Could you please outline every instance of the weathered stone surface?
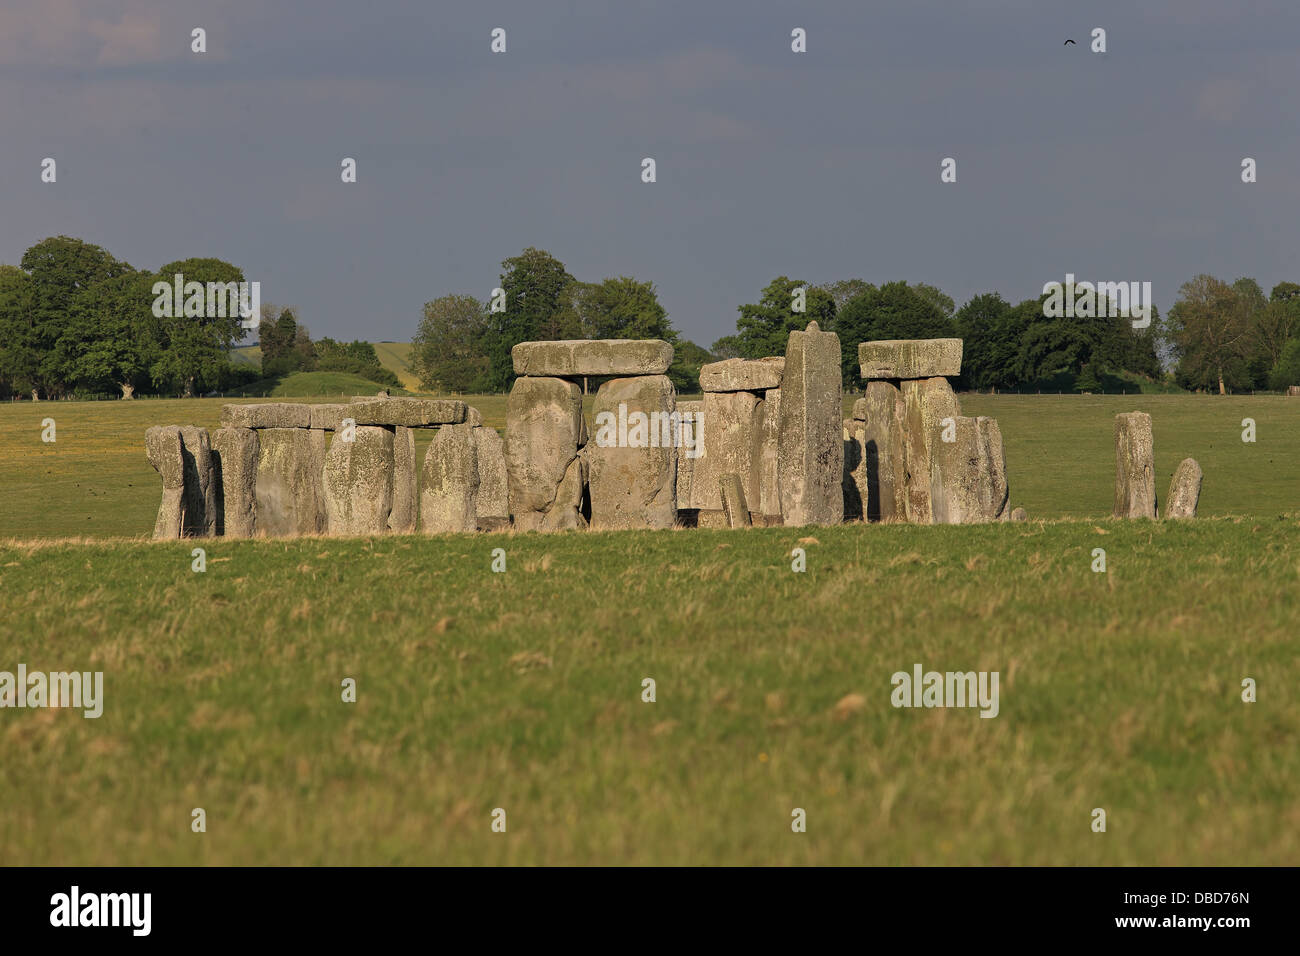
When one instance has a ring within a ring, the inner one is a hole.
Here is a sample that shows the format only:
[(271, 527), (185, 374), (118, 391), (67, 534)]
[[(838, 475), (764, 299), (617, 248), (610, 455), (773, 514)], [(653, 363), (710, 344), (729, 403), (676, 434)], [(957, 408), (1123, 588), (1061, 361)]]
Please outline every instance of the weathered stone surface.
[(752, 509), (756, 503), (758, 513), (764, 516), (766, 525), (778, 525), (782, 524), (780, 489), (780, 425), (781, 389), (775, 388), (763, 392), (763, 400), (759, 410), (760, 420), (758, 441), (759, 445), (757, 468), (758, 472), (758, 500), (748, 499)]
[(702, 392), (760, 391), (780, 387), (785, 361), (784, 357), (769, 357), (756, 360), (735, 358), (707, 364), (701, 367), (699, 379)]
[(1155, 518), (1157, 514), (1154, 472), (1154, 454), (1151, 415), (1141, 412), (1119, 413), (1115, 419), (1116, 479), (1113, 515), (1117, 517), (1136, 518), (1142, 517)]
[(337, 430), (342, 427), (343, 419), (353, 418), (353, 406), (349, 404), (339, 404), (317, 404), (308, 406), (310, 411), (309, 426), (314, 429)]
[(758, 464), (761, 457), (761, 416), (762, 398), (753, 392), (705, 392), (700, 414), (703, 427), (700, 446), (701, 454), (694, 463), (692, 482), (692, 508), (718, 511), (722, 508), (720, 482), (722, 475), (733, 473), (741, 476), (748, 500), (760, 501)]
[(1197, 461), (1191, 458), (1185, 458), (1178, 466), (1173, 475), (1163, 511), (1165, 518), (1195, 518), (1203, 479), (1203, 472)]
[(785, 525), (839, 524), (843, 517), (843, 462), (841, 360), (839, 337), (833, 332), (821, 332), (816, 321), (809, 323), (806, 330), (789, 333), (781, 392), (778, 456), (779, 460), (781, 509)]
[(471, 532), (477, 530), (477, 497), (480, 484), (477, 463), (477, 450), (472, 434), (473, 426), (466, 424), (444, 426), (437, 433), (428, 448), (423, 465), (420, 496), (421, 527), (426, 533)]
[(844, 455), (842, 476), (843, 506), (843, 521), (863, 520), (863, 510), (862, 489), (859, 476), (864, 474), (863, 463), (863, 431), (864, 423), (847, 417), (843, 422), (843, 435)]
[(601, 385), (593, 402), (594, 437), (585, 448), (589, 468), (588, 481), (592, 529), (600, 530), (631, 528), (672, 528), (677, 518), (676, 492), (677, 446), (681, 440), (679, 417), (674, 415), (675, 389), (667, 375), (614, 378)]
[(663, 340), (562, 340), (518, 343), (511, 349), (515, 375), (557, 377), (617, 375), (622, 376), (658, 375), (667, 372), (673, 357), (673, 346)]
[(537, 529), (544, 531), (575, 530), (586, 528), (589, 524), (581, 510), (589, 478), (589, 467), (585, 448), (569, 464), (557, 489), (555, 499), (547, 511), (538, 518)]
[(585, 425), (582, 414), (582, 393), (575, 383), (556, 378), (521, 378), (516, 379), (508, 400), (505, 452), (509, 482), (509, 509), (516, 529), (534, 530), (540, 527), (544, 516), (556, 500), (556, 493), (585, 439)]
[(154, 426), (146, 429), (145, 444), (147, 459), (161, 477), (163, 484), (163, 492), (153, 534), (155, 539), (173, 539), (181, 537), (184, 515), (184, 465), (181, 440), (181, 429), (177, 426)]
[(258, 535), (279, 536), (322, 533), (326, 520), (322, 479), (326, 453), (326, 434), (323, 430), (295, 428), (264, 428), (259, 433), (259, 455), (255, 488)]
[(508, 500), (508, 482), (503, 439), (494, 429), (483, 427), (472, 427), (472, 437), (475, 444), (479, 483), (476, 505), (478, 529), (486, 531), (503, 530), (510, 527)]
[(182, 532), (184, 536), (211, 536), (216, 534), (218, 488), (215, 479), (208, 429), (187, 425), (181, 427), (182, 452), (185, 474), (185, 494), (184, 517)]
[(218, 513), (219, 519), (218, 533), (231, 538), (252, 538), (256, 532), (256, 479), (260, 445), (257, 431), (249, 428), (221, 428), (211, 433), (211, 447), (214, 465), (214, 483), (219, 489)]
[(963, 345), (962, 339), (883, 340), (861, 343), (858, 348), (862, 379), (911, 380), (945, 376), (952, 377), (960, 374)]
[(392, 506), (388, 520), (388, 528), (392, 533), (403, 534), (413, 533), (417, 527), (418, 498), (417, 493), (418, 469), (414, 429), (403, 426), (395, 426), (393, 440), (393, 491)]
[(729, 527), (725, 511), (720, 508), (700, 510), (697, 517), (697, 528), (704, 529), (723, 529)]
[(676, 491), (676, 503), (679, 511), (692, 509), (692, 496), (693, 476), (696, 462), (702, 449), (700, 442), (703, 424), (701, 419), (702, 401), (677, 402), (675, 407), (682, 422), (683, 445), (678, 449)]
[(971, 418), (958, 416), (953, 419), (953, 442), (940, 440), (931, 447), (931, 496), (933, 521), (937, 524), (961, 524), (1004, 520), (1007, 516), (1007, 486), (1001, 436), (996, 421), (990, 418)]
[(862, 506), (862, 517), (868, 521), (900, 521), (906, 518), (905, 420), (905, 404), (901, 390), (890, 382), (872, 381), (867, 383), (865, 397), (854, 403), (854, 421), (860, 423), (854, 435), (861, 448), (861, 464), (852, 474)]
[(1027, 520), (1027, 511), (1022, 507), (1015, 507), (1010, 514), (1010, 520), (1014, 522), (1023, 522)]
[(465, 422), (472, 426), (479, 427), (483, 426), (483, 421), (481, 413), (476, 407), (471, 406), (467, 406)]
[(931, 498), (931, 453), (933, 446), (940, 442), (944, 419), (961, 417), (960, 406), (947, 380), (941, 376), (927, 379), (904, 382), (902, 386), (904, 405), (904, 487), (903, 492), (904, 516), (910, 523), (929, 524), (934, 521)]
[(221, 422), (223, 427), (269, 428), (311, 427), (311, 406), (306, 404), (290, 403), (260, 403), (256, 404), (227, 404), (222, 406)]
[(353, 411), (351, 415), (358, 425), (425, 427), (465, 422), (469, 407), (463, 401), (402, 398), (374, 398), (352, 403)]
[(345, 432), (338, 432), (329, 444), (322, 477), (327, 531), (332, 534), (349, 535), (373, 535), (387, 532), (393, 501), (394, 459), (394, 436), (392, 430), (376, 426), (356, 426), (350, 442), (344, 439)]
[(747, 503), (745, 498), (741, 476), (734, 473), (730, 473), (722, 476), (719, 483), (720, 487), (720, 495), (723, 505), (723, 510), (728, 528), (739, 528), (752, 526)]

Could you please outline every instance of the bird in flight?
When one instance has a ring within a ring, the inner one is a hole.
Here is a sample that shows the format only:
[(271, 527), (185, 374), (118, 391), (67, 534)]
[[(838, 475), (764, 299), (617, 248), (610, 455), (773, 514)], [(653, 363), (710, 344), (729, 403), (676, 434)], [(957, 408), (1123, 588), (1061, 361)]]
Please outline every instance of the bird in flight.
[(1067, 45), (1076, 43), (1071, 39), (1067, 39), (1063, 45)]

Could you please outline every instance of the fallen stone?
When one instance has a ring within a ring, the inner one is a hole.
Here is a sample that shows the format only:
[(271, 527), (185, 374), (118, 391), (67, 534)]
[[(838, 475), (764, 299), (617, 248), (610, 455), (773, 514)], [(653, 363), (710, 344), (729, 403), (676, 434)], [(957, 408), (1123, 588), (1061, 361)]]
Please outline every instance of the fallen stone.
[(600, 530), (635, 528), (670, 529), (677, 521), (676, 493), (677, 447), (681, 440), (679, 416), (675, 416), (675, 390), (670, 379), (662, 374), (611, 379), (600, 386), (593, 403), (594, 438), (585, 447), (588, 469), (588, 488), (592, 529)]
[(393, 489), (392, 506), (388, 520), (388, 529), (395, 534), (411, 534), (417, 529), (418, 497), (417, 493), (418, 469), (414, 429), (403, 426), (395, 426), (393, 441)]
[(1166, 518), (1195, 518), (1203, 479), (1203, 472), (1197, 461), (1191, 458), (1187, 458), (1180, 462), (1173, 475), (1163, 513)]
[(311, 428), (311, 406), (306, 404), (290, 403), (260, 403), (258, 404), (227, 404), (222, 407), (221, 423), (223, 427), (270, 428)]
[(255, 487), (258, 533), (270, 536), (317, 534), (325, 530), (326, 517), (322, 481), (326, 452), (326, 433), (321, 430), (295, 428), (264, 428), (259, 433), (259, 454)]
[(258, 431), (252, 429), (231, 427), (218, 429), (211, 434), (211, 447), (214, 465), (214, 480), (220, 491), (218, 506), (219, 524), (218, 533), (230, 538), (252, 538), (256, 532), (256, 480), (259, 451)]
[(560, 379), (519, 377), (515, 382), (508, 399), (505, 456), (507, 468), (509, 510), (515, 526), (522, 530), (536, 530), (556, 499), (557, 491), (585, 440), (585, 425), (582, 414), (582, 394), (577, 384)]
[(473, 425), (459, 424), (443, 427), (436, 433), (426, 453), (421, 478), (421, 526), (425, 533), (470, 532), (477, 530), (477, 496), (479, 488), (476, 447), (472, 434)]
[(515, 375), (549, 377), (658, 375), (667, 372), (673, 357), (673, 346), (663, 340), (561, 340), (518, 343), (511, 349)]
[(862, 379), (909, 380), (956, 376), (960, 374), (963, 345), (962, 339), (952, 338), (910, 340), (884, 340), (861, 343), (858, 348)]
[(217, 532), (217, 515), (218, 483), (214, 478), (214, 469), (207, 429), (189, 425), (181, 427), (181, 439), (183, 460), (185, 472), (185, 502), (182, 535), (188, 537), (214, 536)]
[(477, 526), (479, 530), (488, 531), (507, 530), (510, 526), (508, 499), (508, 482), (503, 439), (494, 429), (483, 427), (472, 427), (472, 437), (475, 445), (479, 484), (476, 502)]
[(1113, 516), (1128, 518), (1156, 518), (1157, 506), (1154, 479), (1154, 455), (1151, 415), (1141, 412), (1119, 413), (1115, 418), (1116, 480)]
[(901, 391), (904, 402), (903, 445), (904, 486), (903, 490), (904, 516), (909, 523), (929, 524), (934, 522), (931, 497), (931, 483), (932, 448), (940, 442), (945, 419), (961, 417), (960, 406), (947, 380), (941, 376), (920, 380), (903, 382)]
[(1027, 521), (1027, 511), (1022, 507), (1016, 507), (1011, 511), (1010, 520), (1014, 522), (1022, 522)]
[(707, 364), (701, 367), (699, 379), (702, 392), (761, 391), (780, 387), (785, 361), (784, 357), (770, 357), (765, 359), (751, 360), (735, 358)]
[(401, 398), (375, 398), (367, 400), (353, 402), (353, 417), (358, 425), (421, 427), (461, 423), (465, 421), (469, 408), (463, 401)]
[(371, 535), (387, 532), (393, 501), (394, 463), (394, 436), (391, 430), (376, 426), (356, 426), (351, 441), (344, 440), (342, 431), (330, 442), (325, 461), (322, 478), (327, 531), (332, 534), (347, 535)]
[(762, 397), (751, 392), (705, 392), (701, 405), (702, 434), (700, 438), (700, 456), (695, 460), (692, 481), (692, 508), (717, 511), (722, 509), (720, 482), (722, 476), (729, 473), (740, 474), (748, 500), (760, 501), (759, 482), (762, 434), (761, 425)]
[(742, 481), (739, 475), (732, 473), (721, 476), (720, 481), (720, 494), (723, 505), (723, 510), (728, 528), (737, 528), (750, 527), (752, 523), (744, 494)]
[(184, 518), (185, 489), (184, 465), (181, 440), (181, 429), (177, 426), (154, 426), (147, 429), (145, 435), (145, 444), (147, 459), (163, 481), (163, 492), (153, 535), (154, 539), (175, 539), (181, 537)]
[(816, 321), (808, 323), (807, 330), (791, 332), (788, 340), (780, 406), (779, 462), (781, 509), (786, 526), (839, 524), (843, 517), (842, 473), (843, 469), (841, 358), (839, 338), (834, 332), (821, 332)]

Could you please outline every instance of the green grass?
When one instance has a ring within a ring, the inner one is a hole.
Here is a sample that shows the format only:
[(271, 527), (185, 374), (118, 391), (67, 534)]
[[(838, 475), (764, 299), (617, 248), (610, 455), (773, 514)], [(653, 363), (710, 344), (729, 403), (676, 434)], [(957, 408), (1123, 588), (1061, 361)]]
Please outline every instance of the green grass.
[[(404, 388), (414, 391), (419, 389), (419, 380), (410, 370), (411, 343), (377, 342), (372, 344), (381, 365), (397, 375)], [(261, 359), (261, 346), (240, 346), (232, 350), (231, 359), (234, 364), (260, 367)]]
[[(1167, 523), (1110, 521), (956, 527), (852, 526), (830, 528), (207, 542), (207, 572), (191, 572), (191, 542), (101, 542), (0, 546), (0, 670), (103, 670), (104, 716), (92, 721), (71, 710), (0, 710), (0, 864), (196, 864), (731, 863), (1291, 865), (1299, 855), (1300, 657), (1295, 652), (1300, 543), (1294, 518)], [(890, 675), (919, 663), (927, 669), (999, 671), (1000, 716), (982, 720), (974, 710), (892, 708)], [(789, 553), (798, 544), (808, 551), (808, 572), (791, 573)], [(1243, 677), (1258, 681), (1258, 703), (1240, 701)], [(1090, 832), (1092, 808), (1108, 811), (1107, 833)], [(1094, 547), (1107, 549), (1108, 573), (1090, 572)], [(490, 813), (505, 808), (509, 832), (491, 833)], [(190, 832), (192, 808), (205, 808), (207, 833)], [(495, 547), (507, 550), (507, 573), (489, 571)], [(807, 833), (790, 832), (794, 807), (807, 811)], [(341, 702), (340, 683), (355, 678), (358, 703)], [(645, 677), (657, 681), (657, 702), (640, 701)]]
[[(337, 401), (340, 396), (346, 401), (354, 395), (369, 395), (388, 387), (352, 373), (333, 371), (315, 371), (311, 372), (296, 372), (276, 381), (259, 381), (227, 393), (229, 397), (257, 397), (281, 399), (290, 398), (326, 398), (332, 396)], [(389, 389), (391, 394), (404, 394), (403, 390)]]

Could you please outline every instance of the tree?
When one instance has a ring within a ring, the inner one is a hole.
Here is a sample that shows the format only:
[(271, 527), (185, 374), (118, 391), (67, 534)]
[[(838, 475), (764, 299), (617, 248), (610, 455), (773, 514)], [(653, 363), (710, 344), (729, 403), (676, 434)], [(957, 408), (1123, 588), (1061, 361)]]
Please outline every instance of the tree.
[(1300, 338), (1293, 338), (1286, 343), (1279, 361), (1272, 371), (1269, 378), (1269, 387), (1277, 390), (1284, 390), (1293, 385), (1300, 385)]
[(950, 319), (954, 317), (955, 304), (953, 299), (934, 286), (923, 283), (916, 283), (910, 286), (914, 292), (937, 307), (940, 312)]
[(1248, 320), (1250, 302), (1230, 286), (1212, 276), (1202, 274), (1183, 284), (1178, 300), (1169, 313), (1169, 329), (1178, 364), (1178, 378), (1193, 387), (1217, 386), (1220, 394), (1226, 394), (1228, 386), (1248, 382), (1246, 363), (1251, 326)]
[(673, 343), (678, 335), (667, 318), (668, 313), (659, 302), (653, 282), (642, 282), (627, 276), (605, 279), (599, 283), (575, 283), (570, 292), (585, 337), (596, 339), (660, 339)]
[(56, 344), (59, 371), (65, 382), (74, 387), (98, 391), (120, 389), (124, 398), (133, 398), (136, 391), (149, 385), (149, 368), (161, 357), (161, 321), (152, 315), (154, 274), (133, 271), (99, 281), (80, 291), (73, 297), (67, 327)]
[(487, 390), (490, 386), (492, 367), (488, 346), (488, 315), (483, 304), (470, 295), (445, 295), (425, 304), (418, 331), (413, 340), (411, 367), (424, 389), (457, 393), (470, 393)]
[[(741, 357), (752, 358), (785, 354), (788, 336), (791, 331), (802, 330), (812, 321), (817, 321), (820, 327), (828, 331), (834, 328), (836, 314), (834, 300), (826, 290), (818, 287), (810, 287), (803, 281), (780, 276), (764, 287), (760, 303), (739, 306), (740, 317), (737, 321), (736, 343)], [(795, 312), (796, 289), (804, 289), (804, 312)]]
[(851, 299), (836, 316), (836, 327), (842, 347), (842, 370), (845, 382), (859, 382), (858, 344), (875, 340), (951, 337), (954, 333), (954, 323), (931, 298), (919, 293), (902, 281), (894, 281)]
[(741, 348), (739, 337), (735, 335), (722, 336), (713, 342), (709, 349), (712, 362), (741, 357)]
[(667, 374), (679, 394), (694, 394), (700, 391), (699, 377), (702, 365), (714, 361), (714, 356), (691, 340), (679, 340), (675, 345), (673, 362)]
[(38, 386), (40, 355), (35, 346), (34, 320), (35, 290), (31, 276), (20, 268), (8, 265), (0, 265), (0, 384), (4, 394), (27, 393)]
[(875, 286), (865, 280), (854, 278), (853, 279), (841, 280), (823, 284), (819, 287), (830, 295), (835, 305), (837, 314), (847, 302), (858, 296), (875, 290)]
[(22, 257), (21, 267), (32, 278), (29, 320), (24, 348), (28, 351), (27, 362), (34, 356), (37, 362), (30, 372), (32, 385), (48, 395), (61, 394), (66, 386), (59, 369), (62, 359), (56, 350), (56, 343), (68, 328), (73, 297), (96, 282), (125, 274), (132, 267), (117, 260), (103, 248), (76, 238), (60, 236), (45, 239), (29, 248)]
[[(246, 334), (239, 314), (224, 316), (185, 316), (181, 303), (173, 303), (173, 316), (160, 319), (160, 354), (149, 370), (155, 387), (181, 388), (187, 397), (193, 397), (200, 388), (217, 386), (230, 374), (229, 351)], [(191, 258), (162, 266), (155, 281), (171, 283), (177, 273), (183, 275), (185, 282), (214, 283), (240, 283), (245, 281), (241, 270), (228, 262), (212, 258)]]
[(956, 312), (954, 320), (957, 333), (963, 340), (963, 348), (961, 381), (964, 387), (978, 389), (1005, 387), (1015, 383), (1014, 367), (1023, 328), (1012, 321), (1012, 307), (997, 292), (976, 295)]
[(518, 256), (502, 260), (501, 288), (505, 291), (505, 312), (489, 313), (488, 339), (490, 362), (489, 386), (502, 392), (509, 388), (514, 378), (511, 350), (519, 342), (581, 337), (581, 327), (571, 299), (574, 280), (560, 261), (546, 251), (528, 247)]

